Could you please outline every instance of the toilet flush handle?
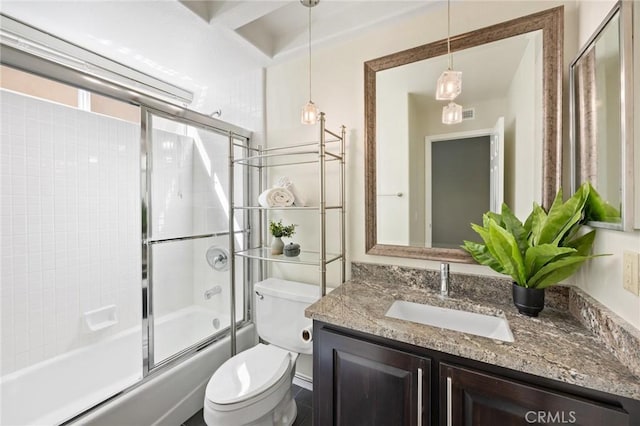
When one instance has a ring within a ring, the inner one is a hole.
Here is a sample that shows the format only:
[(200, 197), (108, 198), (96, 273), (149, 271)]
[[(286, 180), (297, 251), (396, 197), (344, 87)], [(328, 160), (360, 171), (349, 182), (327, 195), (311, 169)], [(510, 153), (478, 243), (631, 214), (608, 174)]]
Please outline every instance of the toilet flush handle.
[(255, 291), (255, 293), (261, 301), (264, 297), (261, 293), (260, 293), (257, 291)]

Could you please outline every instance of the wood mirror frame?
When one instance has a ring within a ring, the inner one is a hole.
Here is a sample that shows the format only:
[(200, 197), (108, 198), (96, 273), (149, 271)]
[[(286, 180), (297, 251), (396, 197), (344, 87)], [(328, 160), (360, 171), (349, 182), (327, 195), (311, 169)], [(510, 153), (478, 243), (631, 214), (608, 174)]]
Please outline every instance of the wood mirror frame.
[[(543, 43), (542, 86), (542, 147), (543, 151), (542, 190), (541, 204), (546, 208), (550, 206), (561, 184), (562, 172), (562, 79), (563, 53), (563, 23), (564, 8), (560, 6), (455, 36), (450, 39), (451, 51), (454, 52), (534, 31), (541, 30)], [(365, 241), (367, 254), (435, 260), (462, 263), (474, 263), (472, 257), (462, 249), (433, 248), (384, 244), (378, 244), (377, 237), (376, 125), (376, 72), (447, 54), (447, 40), (444, 39), (364, 62), (365, 104)]]

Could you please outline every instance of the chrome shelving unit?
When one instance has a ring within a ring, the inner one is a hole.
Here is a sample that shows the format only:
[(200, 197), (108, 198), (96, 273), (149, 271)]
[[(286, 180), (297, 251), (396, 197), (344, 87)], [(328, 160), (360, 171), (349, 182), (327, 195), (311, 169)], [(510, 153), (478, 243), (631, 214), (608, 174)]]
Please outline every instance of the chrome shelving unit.
[[(233, 212), (239, 210), (258, 211), (260, 216), (258, 234), (261, 238), (257, 247), (237, 251), (232, 243), (231, 270), (233, 270), (235, 256), (263, 262), (261, 270), (264, 278), (264, 263), (272, 262), (313, 266), (318, 267), (321, 296), (326, 295), (327, 273), (326, 265), (337, 261), (341, 261), (341, 283), (345, 281), (346, 272), (345, 253), (345, 142), (346, 128), (342, 125), (339, 134), (326, 129), (326, 114), (320, 113), (320, 132), (318, 141), (280, 147), (266, 148), (252, 148), (252, 154), (246, 157), (234, 158), (234, 150), (230, 149), (230, 167), (229, 178), (233, 179), (234, 167), (239, 166), (256, 168), (258, 175), (258, 185), (260, 193), (266, 189), (265, 171), (271, 167), (307, 164), (317, 164), (318, 168), (319, 202), (317, 206), (270, 207), (235, 205), (233, 197), (233, 183), (231, 187), (229, 201), (230, 229), (233, 229)], [(304, 211), (317, 212), (319, 231), (319, 251), (315, 252), (304, 250), (297, 257), (287, 257), (283, 255), (272, 255), (267, 243), (267, 211)], [(327, 210), (337, 210), (339, 215), (340, 239), (339, 253), (328, 253), (326, 246), (326, 214)], [(339, 204), (326, 206), (326, 166), (332, 162), (338, 162), (339, 172)], [(326, 151), (327, 145), (336, 143), (338, 147), (337, 152)], [(229, 144), (233, 145), (232, 136)]]

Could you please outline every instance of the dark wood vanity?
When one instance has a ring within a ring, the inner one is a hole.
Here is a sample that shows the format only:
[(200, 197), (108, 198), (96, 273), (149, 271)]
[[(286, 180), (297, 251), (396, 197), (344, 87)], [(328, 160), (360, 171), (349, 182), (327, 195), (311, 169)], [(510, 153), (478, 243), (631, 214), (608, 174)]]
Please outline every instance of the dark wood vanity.
[(349, 426), (452, 425), (481, 425), (569, 424), (601, 426), (628, 425), (640, 425), (640, 401), (613, 395), (440, 352), (314, 320), (314, 363), (313, 422), (316, 426), (339, 425)]

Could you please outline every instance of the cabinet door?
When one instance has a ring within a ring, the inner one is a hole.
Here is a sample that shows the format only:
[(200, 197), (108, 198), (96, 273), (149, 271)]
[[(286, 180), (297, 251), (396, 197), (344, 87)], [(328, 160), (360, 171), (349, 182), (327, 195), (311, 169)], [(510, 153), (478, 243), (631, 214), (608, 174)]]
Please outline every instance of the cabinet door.
[(629, 425), (629, 415), (618, 408), (520, 383), (496, 376), (442, 363), (440, 369), (441, 409), (440, 424), (449, 426), (466, 425), (502, 425), (500, 426), (543, 424), (548, 425), (566, 424), (588, 426), (604, 426)]
[(333, 425), (340, 426), (378, 426), (429, 425), (429, 405), (430, 363), (427, 359), (365, 341), (341, 335), (324, 329), (314, 331), (314, 425), (321, 426)]

